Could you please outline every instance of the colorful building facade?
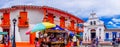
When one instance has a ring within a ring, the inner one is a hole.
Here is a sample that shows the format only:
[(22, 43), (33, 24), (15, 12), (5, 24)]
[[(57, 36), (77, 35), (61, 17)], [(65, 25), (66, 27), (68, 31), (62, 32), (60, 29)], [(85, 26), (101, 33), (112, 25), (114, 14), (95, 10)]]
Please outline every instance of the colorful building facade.
[(42, 22), (48, 22), (61, 26), (63, 28), (73, 31), (74, 33), (79, 32), (83, 32), (83, 29), (80, 28), (76, 25), (83, 22), (84, 21), (79, 18), (71, 14), (58, 9), (46, 6), (39, 6), (23, 5), (19, 5), (17, 6), (13, 6), (9, 8), (4, 8), (0, 9), (1, 22), (0, 26), (1, 24), (0, 28), (1, 26), (1, 31), (8, 32), (8, 36), (11, 37), (13, 34), (13, 23), (12, 21), (15, 17), (17, 20), (15, 28), (15, 33), (16, 31), (15, 36), (16, 42), (30, 42), (32, 45), (34, 42), (34, 40), (36, 36), (36, 33), (31, 33), (33, 34), (27, 35), (25, 33), (26, 31), (31, 28), (35, 25)]

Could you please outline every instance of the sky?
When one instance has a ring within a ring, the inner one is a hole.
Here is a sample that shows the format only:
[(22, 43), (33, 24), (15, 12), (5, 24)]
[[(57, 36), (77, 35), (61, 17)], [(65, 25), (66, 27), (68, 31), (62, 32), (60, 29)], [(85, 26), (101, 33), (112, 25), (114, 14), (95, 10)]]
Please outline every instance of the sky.
[(94, 11), (99, 18), (100, 20), (104, 21), (105, 26), (109, 29), (112, 28), (116, 28), (114, 29), (119, 28), (120, 28), (120, 0), (0, 0), (0, 8), (4, 8), (9, 7), (16, 5), (29, 5), (44, 6), (48, 6), (63, 10), (76, 16), (80, 18), (86, 22), (88, 20), (88, 16), (89, 17), (91, 12)]

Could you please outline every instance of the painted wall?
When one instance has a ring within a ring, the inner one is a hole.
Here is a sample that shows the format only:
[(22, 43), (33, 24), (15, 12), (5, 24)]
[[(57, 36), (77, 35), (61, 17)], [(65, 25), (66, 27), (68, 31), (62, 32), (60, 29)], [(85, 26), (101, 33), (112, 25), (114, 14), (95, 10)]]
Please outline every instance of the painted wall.
[[(29, 29), (33, 27), (34, 25), (39, 23), (43, 21), (43, 19), (44, 15), (42, 11), (37, 9), (26, 9), (26, 11), (28, 15), (28, 19), (29, 27), (25, 28), (19, 28), (18, 25), (18, 20), (19, 14), (22, 10), (23, 12), (23, 9), (16, 9), (18, 10), (11, 11), (10, 14), (10, 26), (11, 24), (10, 29), (10, 38), (13, 34), (13, 22), (12, 21), (15, 17), (17, 20), (15, 28), (15, 33), (16, 31), (15, 36), (17, 38), (15, 38), (17, 42), (24, 42), (22, 41), (28, 42), (30, 38), (29, 39), (29, 35), (26, 35), (25, 32)], [(60, 21), (59, 23), (60, 19), (59, 18), (60, 16), (56, 14), (53, 15), (57, 17), (54, 18), (55, 21), (53, 22), (58, 25), (60, 25)], [(68, 27), (70, 23), (70, 19), (68, 18), (66, 22), (65, 20), (65, 27)], [(3, 13), (0, 12), (0, 16), (2, 16)], [(36, 33), (36, 37), (38, 37), (38, 33)], [(75, 26), (77, 26), (76, 23)], [(2, 30), (1, 28), (0, 30)]]
[[(0, 32), (3, 32), (2, 28), (0, 26)], [(2, 39), (2, 35), (0, 35), (0, 42)], [(1, 18), (2, 14), (0, 11), (0, 16)], [(1, 21), (0, 19), (0, 23), (1, 25)]]
[(18, 17), (20, 12), (24, 10), (19, 10), (21, 9), (10, 12), (11, 25), (10, 32), (11, 32), (10, 35), (12, 35), (13, 31), (13, 26), (12, 19), (15, 18), (17, 19), (16, 28), (16, 41), (18, 42), (25, 41), (29, 41), (29, 35), (26, 35), (25, 33), (28, 29), (34, 27), (32, 26), (38, 23), (42, 22), (43, 16), (43, 12), (40, 10), (34, 10), (32, 9), (26, 10), (28, 13), (29, 27), (27, 28), (19, 28), (18, 25)]

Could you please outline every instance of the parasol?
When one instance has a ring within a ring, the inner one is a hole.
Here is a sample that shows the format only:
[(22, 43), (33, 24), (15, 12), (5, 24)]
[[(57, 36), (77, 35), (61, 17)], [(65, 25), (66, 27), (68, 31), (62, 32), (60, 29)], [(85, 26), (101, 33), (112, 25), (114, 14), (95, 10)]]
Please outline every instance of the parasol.
[(50, 29), (54, 30), (64, 30), (64, 29), (57, 25), (54, 27)]
[(47, 22), (44, 22), (36, 24), (33, 28), (28, 30), (27, 32), (26, 30), (26, 34), (30, 34), (30, 32), (34, 32), (41, 31), (46, 29), (55, 27), (57, 25)]
[(55, 27), (56, 25), (48, 22), (45, 22), (37, 24), (32, 28), (31, 32), (32, 31), (33, 32), (45, 30), (46, 29)]

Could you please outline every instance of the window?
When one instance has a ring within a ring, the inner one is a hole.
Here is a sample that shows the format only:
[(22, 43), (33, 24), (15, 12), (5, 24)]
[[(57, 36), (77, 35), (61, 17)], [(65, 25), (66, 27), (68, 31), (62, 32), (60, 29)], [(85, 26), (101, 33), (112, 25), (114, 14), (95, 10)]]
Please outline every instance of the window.
[(90, 25), (92, 25), (92, 21), (91, 20)]
[(101, 32), (101, 29), (98, 30)]
[(95, 24), (93, 25), (96, 25), (96, 21), (92, 22)]
[(104, 34), (106, 35), (106, 39), (109, 39), (109, 33)]
[(115, 38), (117, 37), (117, 32), (112, 32), (112, 37)]
[(96, 21), (92, 21), (91, 20), (90, 25), (96, 25)]

